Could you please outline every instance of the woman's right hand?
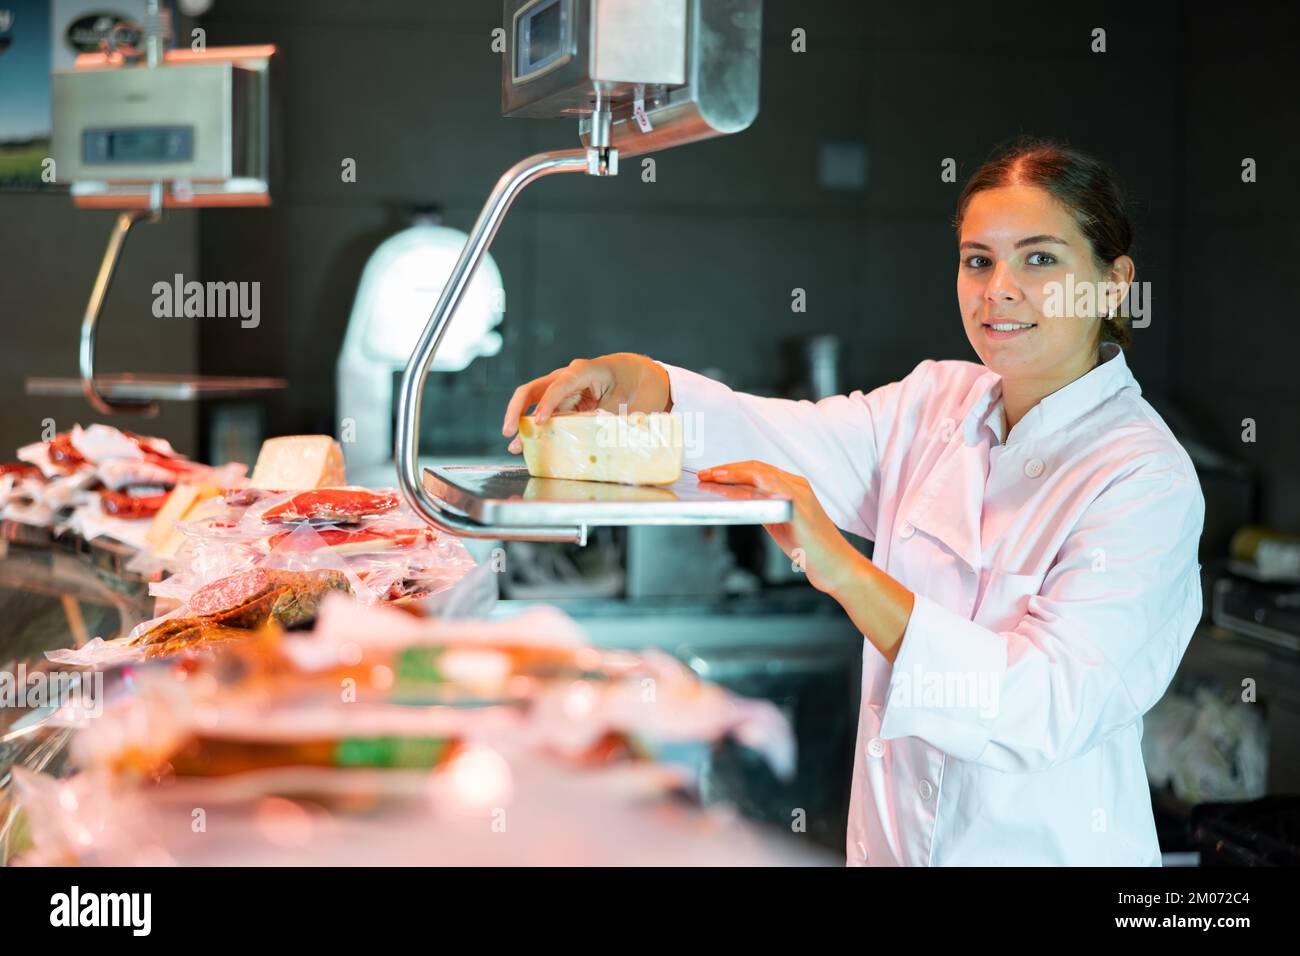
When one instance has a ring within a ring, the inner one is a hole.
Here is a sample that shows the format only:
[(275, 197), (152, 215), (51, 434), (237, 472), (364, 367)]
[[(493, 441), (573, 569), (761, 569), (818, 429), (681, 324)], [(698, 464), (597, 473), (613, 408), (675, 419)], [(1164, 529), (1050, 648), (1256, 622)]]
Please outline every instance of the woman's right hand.
[(503, 424), (503, 435), (513, 438), (508, 450), (518, 454), (521, 449), (517, 435), (519, 418), (535, 403), (534, 419), (542, 423), (554, 412), (604, 410), (618, 412), (622, 406), (629, 412), (660, 412), (672, 408), (669, 375), (659, 364), (645, 356), (629, 353), (616, 353), (588, 360), (580, 359), (517, 388), (507, 407)]

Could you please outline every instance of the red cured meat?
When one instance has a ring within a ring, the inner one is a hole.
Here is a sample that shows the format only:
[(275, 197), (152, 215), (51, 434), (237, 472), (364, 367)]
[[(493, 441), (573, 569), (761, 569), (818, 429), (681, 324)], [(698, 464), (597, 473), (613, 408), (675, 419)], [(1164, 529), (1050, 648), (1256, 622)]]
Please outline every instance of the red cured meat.
[(252, 598), (264, 593), (268, 588), (277, 584), (282, 576), (272, 570), (256, 568), (247, 571), (235, 573), (204, 586), (195, 591), (187, 603), (190, 613), (195, 616), (212, 615), (240, 606)]
[(268, 539), (269, 549), (290, 553), (303, 553), (322, 546), (331, 548), (344, 553), (369, 553), (409, 547), (434, 540), (437, 535), (431, 527), (383, 530), (326, 528), (317, 532), (321, 540), (318, 542), (307, 535), (294, 536), (296, 532), (281, 532)]
[(183, 456), (173, 451), (165, 451), (166, 446), (160, 443), (155, 439), (128, 431), (123, 430), (121, 433), (133, 442), (145, 455), (147, 460), (153, 460), (158, 464), (165, 466), (169, 463), (185, 466), (192, 464)]
[(85, 462), (85, 459), (72, 443), (70, 433), (65, 432), (56, 435), (48, 444), (48, 454), (51, 462), (65, 471), (71, 471), (81, 464)]
[(136, 496), (121, 492), (104, 490), (100, 492), (101, 508), (104, 513), (123, 518), (134, 518), (151, 517), (157, 514), (169, 496), (169, 492)]
[(259, 501), (276, 493), (257, 488), (250, 487), (227, 492), (223, 497), (225, 504), (231, 507), (247, 507)]
[(372, 492), (364, 489), (330, 488), (297, 493), (288, 500), (267, 510), (262, 516), (263, 522), (272, 523), (307, 521), (334, 522), (352, 522), (369, 517), (377, 516), (396, 509), (399, 503), (396, 494), (389, 492)]
[(197, 466), (192, 462), (184, 459), (169, 457), (150, 451), (146, 450), (144, 460), (150, 464), (163, 468), (178, 474), (183, 474), (201, 469), (204, 466)]

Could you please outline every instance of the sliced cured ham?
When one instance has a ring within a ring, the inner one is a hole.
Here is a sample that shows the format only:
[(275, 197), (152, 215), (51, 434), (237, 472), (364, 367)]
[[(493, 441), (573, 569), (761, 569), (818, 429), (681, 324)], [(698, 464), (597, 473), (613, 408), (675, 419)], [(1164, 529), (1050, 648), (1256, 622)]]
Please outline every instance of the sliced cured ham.
[(269, 550), (285, 553), (308, 553), (322, 547), (327, 547), (342, 555), (366, 554), (405, 549), (431, 542), (436, 539), (436, 532), (428, 527), (399, 529), (365, 529), (323, 528), (312, 535), (288, 531), (275, 534), (266, 541)]
[(269, 523), (279, 523), (308, 521), (338, 523), (355, 522), (365, 518), (378, 516), (397, 509), (399, 502), (394, 492), (375, 492), (358, 488), (326, 488), (294, 494), (291, 498), (266, 510), (262, 515), (262, 521)]

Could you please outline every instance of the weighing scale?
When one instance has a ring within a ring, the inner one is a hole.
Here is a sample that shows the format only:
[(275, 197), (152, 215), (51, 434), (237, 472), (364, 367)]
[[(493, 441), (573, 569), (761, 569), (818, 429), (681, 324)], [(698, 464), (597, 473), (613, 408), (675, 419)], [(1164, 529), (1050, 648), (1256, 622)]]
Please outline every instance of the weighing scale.
[(419, 425), (425, 380), (448, 326), (511, 204), (525, 187), (544, 176), (577, 172), (598, 177), (617, 175), (619, 159), (746, 130), (758, 113), (762, 0), (504, 0), (504, 22), (509, 47), (502, 59), (502, 114), (511, 117), (577, 117), (582, 148), (539, 153), (518, 162), (499, 179), (473, 227), (406, 368), (400, 386), (395, 447), (399, 488), (412, 509), (433, 527), (461, 537), (586, 543), (589, 527), (616, 525), (774, 524), (791, 520), (792, 502), (748, 488), (699, 482), (689, 473), (671, 486), (649, 487), (531, 478), (524, 468), (476, 466), (419, 467)]
[(122, 210), (115, 221), (83, 318), (79, 352), (79, 378), (30, 377), (25, 385), (28, 394), (58, 396), (81, 394), (100, 414), (157, 414), (159, 401), (223, 397), (285, 387), (284, 379), (95, 374), (95, 350), (98, 322), (126, 239), (136, 223), (158, 223), (167, 207), (269, 206), (269, 67), (275, 46), (257, 46), (183, 50), (166, 49), (171, 35), (169, 12), (159, 0), (147, 4), (143, 50), (117, 47), (79, 56), (73, 69), (52, 73), (53, 153), (57, 182), (70, 182), (73, 201), (80, 208)]

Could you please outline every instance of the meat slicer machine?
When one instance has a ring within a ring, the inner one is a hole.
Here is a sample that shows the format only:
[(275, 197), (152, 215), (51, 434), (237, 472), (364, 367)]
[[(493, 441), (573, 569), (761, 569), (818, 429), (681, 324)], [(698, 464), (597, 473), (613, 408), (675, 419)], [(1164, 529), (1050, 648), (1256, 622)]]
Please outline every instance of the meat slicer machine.
[(620, 159), (743, 131), (758, 113), (762, 0), (504, 0), (504, 24), (508, 50), (502, 58), (502, 114), (509, 117), (577, 118), (582, 148), (544, 152), (519, 161), (499, 179), (473, 227), (407, 365), (399, 389), (395, 451), (400, 490), (412, 509), (433, 527), (461, 537), (585, 543), (591, 526), (779, 524), (791, 519), (791, 501), (746, 488), (698, 483), (692, 474), (661, 488), (531, 478), (523, 467), (445, 466), (421, 470), (418, 464), (421, 404), (427, 373), (458, 306), (513, 201), (525, 187), (545, 176), (572, 172), (597, 177), (617, 175)]
[[(95, 373), (96, 334), (102, 309), (127, 237), (136, 224), (159, 222), (165, 209), (270, 205), (269, 67), (275, 46), (192, 49), (167, 49), (171, 37), (170, 12), (161, 0), (148, 0), (142, 50), (128, 42), (78, 57), (75, 68), (52, 73), (53, 155), (57, 182), (69, 184), (74, 204), (83, 209), (119, 209), (82, 321), (79, 352), (79, 378), (29, 377), (27, 394), (64, 396), (81, 394), (100, 414), (156, 414), (160, 400), (191, 400), (285, 387), (281, 379)], [(113, 34), (127, 36), (134, 31), (120, 29)]]

